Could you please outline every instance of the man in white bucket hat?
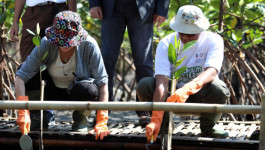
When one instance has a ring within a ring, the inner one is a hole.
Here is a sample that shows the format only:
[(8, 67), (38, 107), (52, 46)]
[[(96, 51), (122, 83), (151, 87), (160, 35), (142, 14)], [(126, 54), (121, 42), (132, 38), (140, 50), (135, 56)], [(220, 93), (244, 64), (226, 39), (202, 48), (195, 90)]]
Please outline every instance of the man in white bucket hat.
[[(223, 57), (224, 45), (222, 37), (217, 34), (205, 30), (208, 30), (210, 24), (208, 20), (204, 15), (200, 8), (191, 5), (187, 5), (179, 8), (177, 15), (170, 21), (170, 28), (177, 32), (175, 32), (168, 35), (160, 41), (156, 49), (155, 66), (155, 77), (148, 77), (141, 80), (137, 86), (137, 92), (141, 101), (168, 102), (206, 103), (217, 104), (225, 104), (228, 99), (229, 99), (230, 93), (225, 83), (218, 78), (219, 73), (222, 65)], [(197, 40), (195, 44), (190, 48), (180, 53), (177, 59), (179, 60), (186, 57), (181, 65), (177, 69), (187, 65), (187, 67), (185, 71), (178, 80), (176, 92), (167, 99), (169, 82), (172, 72), (172, 66), (168, 58), (168, 48), (170, 43), (174, 44), (174, 40), (175, 36), (181, 40), (181, 50), (183, 45), (193, 40)], [(228, 133), (223, 130), (214, 127), (216, 122), (220, 119), (221, 115), (220, 113), (200, 113), (200, 126), (202, 135), (215, 138), (224, 138), (228, 137)], [(155, 141), (160, 129), (163, 118), (164, 111), (153, 111), (152, 113), (151, 122), (146, 127), (146, 136), (148, 141), (151, 141), (153, 135)]]

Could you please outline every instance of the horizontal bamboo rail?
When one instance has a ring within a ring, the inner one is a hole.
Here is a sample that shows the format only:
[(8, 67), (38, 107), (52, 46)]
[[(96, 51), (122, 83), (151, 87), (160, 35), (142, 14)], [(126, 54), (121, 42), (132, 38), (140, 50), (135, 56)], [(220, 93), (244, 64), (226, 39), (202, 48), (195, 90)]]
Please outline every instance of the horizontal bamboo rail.
[(42, 101), (44, 102), (36, 101), (0, 101), (0, 109), (20, 109), (39, 110), (43, 109), (44, 110), (121, 110), (119, 111), (135, 110), (139, 111), (141, 110), (152, 111), (154, 110), (180, 112), (199, 113), (226, 113), (247, 114), (261, 114), (261, 106), (237, 105), (232, 105), (212, 104), (190, 103), (177, 103), (155, 102), (92, 102), (74, 101), (68, 102), (70, 101)]

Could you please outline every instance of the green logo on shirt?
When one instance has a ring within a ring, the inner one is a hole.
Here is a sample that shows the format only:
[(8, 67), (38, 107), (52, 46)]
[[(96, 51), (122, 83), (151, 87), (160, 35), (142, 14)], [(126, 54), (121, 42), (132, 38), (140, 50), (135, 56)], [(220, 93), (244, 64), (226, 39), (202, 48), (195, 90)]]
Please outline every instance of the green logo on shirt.
[(185, 70), (185, 71), (178, 80), (178, 83), (187, 83), (198, 76), (202, 71), (202, 67), (200, 66), (196, 66), (194, 67), (190, 67)]

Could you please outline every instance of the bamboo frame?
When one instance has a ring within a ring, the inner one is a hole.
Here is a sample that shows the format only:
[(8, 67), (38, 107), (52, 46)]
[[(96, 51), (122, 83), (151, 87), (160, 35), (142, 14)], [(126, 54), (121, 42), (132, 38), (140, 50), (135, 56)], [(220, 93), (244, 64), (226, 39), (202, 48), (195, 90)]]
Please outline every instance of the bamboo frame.
[(142, 111), (140, 110), (151, 111), (155, 110), (160, 111), (171, 111), (175, 112), (204, 113), (204, 112), (211, 113), (227, 113), (246, 114), (250, 113), (255, 114), (261, 114), (261, 106), (237, 105), (210, 104), (192, 103), (178, 103), (156, 102), (94, 102), (72, 101), (42, 101), (44, 102), (36, 101), (0, 101), (0, 109), (15, 109), (44, 110), (121, 110), (119, 111), (135, 110)]

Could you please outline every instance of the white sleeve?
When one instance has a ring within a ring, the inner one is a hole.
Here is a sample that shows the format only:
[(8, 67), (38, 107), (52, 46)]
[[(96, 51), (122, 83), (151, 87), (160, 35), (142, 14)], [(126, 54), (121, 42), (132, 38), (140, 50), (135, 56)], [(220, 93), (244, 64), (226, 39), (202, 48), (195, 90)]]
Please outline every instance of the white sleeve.
[(221, 36), (217, 34), (213, 34), (211, 37), (210, 35), (207, 41), (208, 45), (208, 50), (206, 60), (203, 68), (212, 67), (216, 68), (218, 72), (220, 72), (220, 68), (221, 70), (224, 54), (224, 44), (223, 40)]
[(167, 42), (166, 42), (162, 40), (163, 41), (160, 41), (158, 45), (156, 50), (155, 61), (155, 75), (166, 75), (166, 76), (170, 77), (171, 71), (170, 69), (171, 65), (168, 59), (168, 46)]

